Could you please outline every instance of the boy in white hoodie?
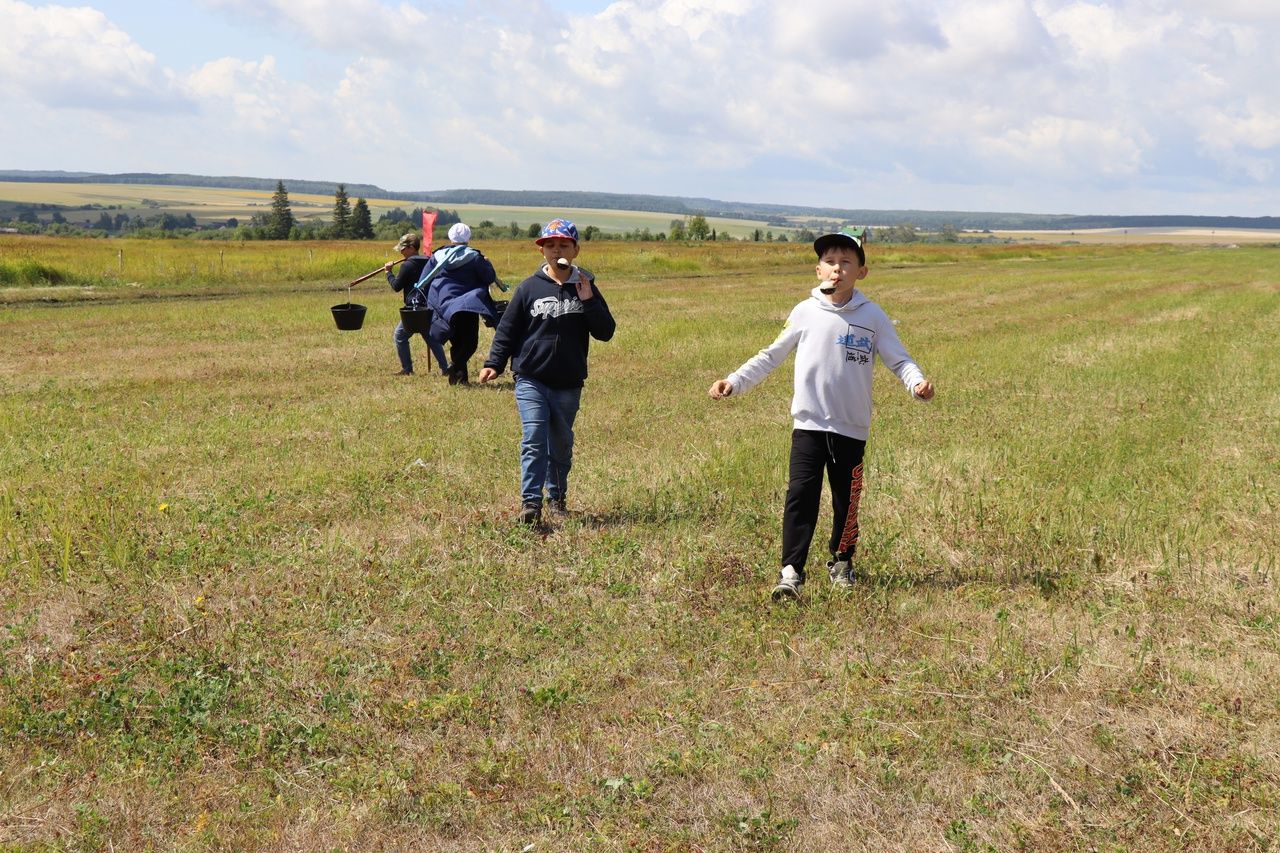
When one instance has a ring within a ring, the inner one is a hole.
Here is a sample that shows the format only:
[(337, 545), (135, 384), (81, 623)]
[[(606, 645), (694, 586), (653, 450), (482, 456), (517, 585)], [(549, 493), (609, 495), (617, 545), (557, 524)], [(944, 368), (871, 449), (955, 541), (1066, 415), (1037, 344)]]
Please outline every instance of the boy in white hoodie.
[(857, 282), (867, 276), (863, 229), (847, 229), (819, 237), (815, 242), (817, 284), (809, 298), (794, 308), (776, 340), (724, 379), (714, 382), (708, 393), (715, 400), (749, 391), (796, 350), (792, 416), (794, 420), (787, 495), (783, 516), (781, 576), (772, 593), (773, 600), (797, 599), (805, 582), (805, 566), (817, 521), (824, 471), (830, 483), (834, 516), (827, 565), (832, 585), (843, 589), (853, 584), (852, 561), (859, 537), (858, 508), (863, 487), (863, 456), (871, 420), (873, 363), (877, 354), (918, 400), (931, 400), (935, 390), (900, 342), (893, 324), (881, 308), (857, 290)]

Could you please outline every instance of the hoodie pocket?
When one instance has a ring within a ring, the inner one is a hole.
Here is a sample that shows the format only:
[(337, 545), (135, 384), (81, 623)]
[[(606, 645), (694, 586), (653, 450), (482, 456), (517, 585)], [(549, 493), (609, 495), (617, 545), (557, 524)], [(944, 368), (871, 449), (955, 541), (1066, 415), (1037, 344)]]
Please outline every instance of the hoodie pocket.
[(557, 343), (555, 338), (536, 338), (527, 342), (520, 355), (518, 373), (536, 376), (550, 374), (554, 365), (556, 355)]

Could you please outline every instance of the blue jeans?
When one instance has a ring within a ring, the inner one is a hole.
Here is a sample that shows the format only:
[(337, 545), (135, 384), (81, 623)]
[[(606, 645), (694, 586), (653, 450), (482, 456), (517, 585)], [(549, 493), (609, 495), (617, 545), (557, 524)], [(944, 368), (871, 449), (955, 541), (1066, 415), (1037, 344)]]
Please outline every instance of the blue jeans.
[(514, 394), (523, 429), (521, 448), (521, 497), (523, 503), (542, 504), (544, 485), (550, 501), (566, 499), (568, 474), (571, 468), (574, 438), (573, 426), (580, 404), (581, 388), (556, 389), (530, 378), (517, 377)]
[[(407, 331), (402, 323), (397, 323), (393, 336), (398, 356), (403, 369), (412, 373), (413, 367), (410, 340), (413, 334), (421, 334)], [(427, 335), (423, 334), (423, 339), (427, 341), (429, 349), (436, 359), (443, 374), (447, 365), (444, 349), (439, 344), (433, 343)]]

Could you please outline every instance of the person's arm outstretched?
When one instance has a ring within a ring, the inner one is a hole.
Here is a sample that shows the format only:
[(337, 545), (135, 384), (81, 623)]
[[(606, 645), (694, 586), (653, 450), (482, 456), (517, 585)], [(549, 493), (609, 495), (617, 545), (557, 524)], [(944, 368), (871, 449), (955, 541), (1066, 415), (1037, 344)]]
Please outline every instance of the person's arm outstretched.
[(932, 382), (926, 378), (919, 366), (913, 361), (898, 337), (892, 321), (886, 315), (882, 315), (883, 321), (879, 324), (877, 345), (877, 352), (882, 363), (897, 375), (907, 389), (917, 400), (928, 401), (934, 396), (935, 390)]
[(801, 333), (798, 324), (794, 323), (795, 309), (776, 339), (727, 377), (713, 383), (708, 392), (712, 399), (718, 400), (731, 395), (745, 393), (758, 384), (783, 361), (798, 345)]

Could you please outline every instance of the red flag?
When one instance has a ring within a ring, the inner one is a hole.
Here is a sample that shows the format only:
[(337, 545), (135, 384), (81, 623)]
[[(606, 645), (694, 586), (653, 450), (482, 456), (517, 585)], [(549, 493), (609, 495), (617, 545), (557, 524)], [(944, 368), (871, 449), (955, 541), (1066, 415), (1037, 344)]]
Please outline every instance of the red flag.
[(437, 212), (433, 211), (429, 212), (424, 210), (422, 214), (423, 236), (423, 254), (431, 254), (432, 236), (437, 217)]

